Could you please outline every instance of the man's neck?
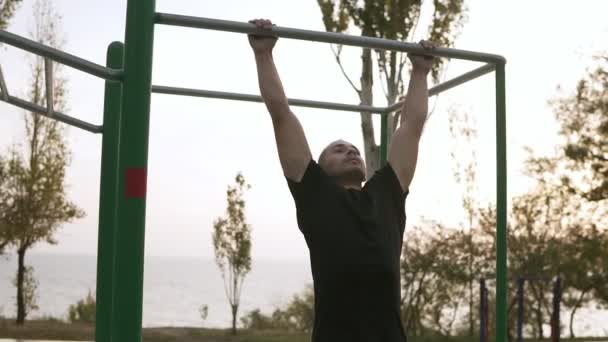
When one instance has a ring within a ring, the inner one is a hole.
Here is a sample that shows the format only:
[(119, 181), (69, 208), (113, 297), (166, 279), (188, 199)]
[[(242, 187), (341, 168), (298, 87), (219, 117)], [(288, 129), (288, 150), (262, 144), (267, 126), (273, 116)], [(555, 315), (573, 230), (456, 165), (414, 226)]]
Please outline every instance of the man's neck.
[(350, 182), (344, 181), (336, 180), (337, 184), (344, 188), (348, 190), (350, 189), (355, 190), (361, 190), (362, 188), (361, 183)]

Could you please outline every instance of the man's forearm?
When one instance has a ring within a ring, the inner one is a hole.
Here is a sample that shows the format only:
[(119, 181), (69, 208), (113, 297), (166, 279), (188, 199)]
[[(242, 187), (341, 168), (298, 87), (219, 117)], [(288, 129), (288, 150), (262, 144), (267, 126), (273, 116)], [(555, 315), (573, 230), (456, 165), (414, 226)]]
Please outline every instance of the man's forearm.
[(265, 54), (256, 54), (255, 56), (257, 68), (259, 86), (262, 97), (273, 121), (279, 120), (289, 112), (289, 108), (287, 99), (271, 53)]
[(428, 94), (427, 73), (423, 71), (414, 70), (411, 75), (407, 93), (402, 110), (401, 121), (402, 126), (407, 125), (421, 135), (428, 111)]

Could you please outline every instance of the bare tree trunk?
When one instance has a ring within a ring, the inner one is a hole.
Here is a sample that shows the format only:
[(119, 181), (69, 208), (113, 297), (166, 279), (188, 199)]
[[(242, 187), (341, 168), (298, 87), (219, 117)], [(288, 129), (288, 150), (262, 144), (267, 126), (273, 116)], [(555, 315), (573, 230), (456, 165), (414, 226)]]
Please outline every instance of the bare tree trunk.
[(538, 305), (536, 309), (536, 320), (538, 331), (538, 337), (539, 341), (544, 339), (543, 326), (543, 321), (542, 304), (540, 298), (538, 301)]
[(232, 313), (232, 335), (236, 335), (237, 333), (236, 325), (236, 321), (238, 309), (238, 305), (231, 305)]
[(570, 338), (574, 340), (575, 336), (573, 330), (573, 323), (575, 314), (578, 308), (580, 308), (585, 295), (586, 295), (587, 291), (581, 291), (581, 294), (579, 298), (574, 306), (572, 311), (570, 315), (570, 323), (569, 327), (570, 333)]
[(18, 250), (18, 260), (17, 283), (17, 314), (16, 325), (24, 325), (26, 314), (25, 302), (24, 293), (24, 283), (25, 271), (24, 258), (26, 250), (22, 248)]
[(474, 292), (475, 292), (475, 279), (474, 275), (475, 269), (475, 263), (477, 254), (474, 248), (473, 235), (473, 219), (474, 221), (473, 215), (469, 215), (469, 224), (470, 228), (469, 233), (469, 275), (468, 273), (469, 279), (470, 313), (470, 336), (472, 337), (475, 332), (475, 318), (474, 314), (476, 297)]
[[(364, 150), (366, 162), (366, 170), (368, 178), (372, 176), (375, 171), (379, 168), (379, 149), (374, 138), (374, 130), (371, 113), (363, 112), (361, 114), (361, 123), (364, 145)], [(370, 49), (363, 49), (362, 56), (362, 70), (360, 80), (361, 84), (360, 101), (362, 105), (373, 105), (373, 72), (372, 55)]]
[[(469, 337), (472, 337), (474, 334), (474, 323), (475, 325), (473, 314), (474, 307), (473, 288), (473, 281), (474, 280), (470, 279), (468, 280), (469, 284)], [(471, 273), (468, 274), (471, 276)]]

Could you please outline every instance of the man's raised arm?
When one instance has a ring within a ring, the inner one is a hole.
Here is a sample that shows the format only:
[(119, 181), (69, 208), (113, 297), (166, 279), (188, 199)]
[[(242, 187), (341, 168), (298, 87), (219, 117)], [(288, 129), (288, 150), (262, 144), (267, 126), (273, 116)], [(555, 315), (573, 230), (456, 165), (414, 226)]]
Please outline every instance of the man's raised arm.
[[(249, 41), (254, 53), (257, 67), (258, 78), (261, 95), (272, 119), (279, 157), (285, 177), (297, 183), (301, 180), (312, 157), (303, 129), (298, 119), (291, 111), (273, 59), (272, 50), (276, 42), (276, 37), (249, 35)], [(271, 29), (272, 23), (268, 20), (257, 19), (250, 22), (260, 28)]]
[[(403, 191), (407, 190), (413, 178), (416, 167), (419, 143), (423, 128), (427, 117), (428, 107), (428, 92), (427, 75), (433, 64), (433, 58), (428, 56), (410, 55), (409, 57), (412, 62), (413, 67), (409, 83), (407, 94), (401, 111), (400, 126), (394, 133), (391, 141), (388, 156), (388, 161), (395, 172), (401, 185)], [(435, 46), (430, 42), (422, 40), (421, 45), (427, 49), (431, 49)]]

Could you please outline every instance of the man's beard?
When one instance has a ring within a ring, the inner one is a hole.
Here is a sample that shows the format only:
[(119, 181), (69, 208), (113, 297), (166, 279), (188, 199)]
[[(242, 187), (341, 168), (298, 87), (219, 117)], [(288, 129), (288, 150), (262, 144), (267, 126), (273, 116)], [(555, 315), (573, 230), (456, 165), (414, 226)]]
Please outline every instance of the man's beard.
[(336, 178), (341, 181), (347, 183), (361, 183), (365, 181), (366, 179), (365, 174), (361, 169), (357, 168), (352, 168), (343, 172), (339, 175), (334, 178)]

